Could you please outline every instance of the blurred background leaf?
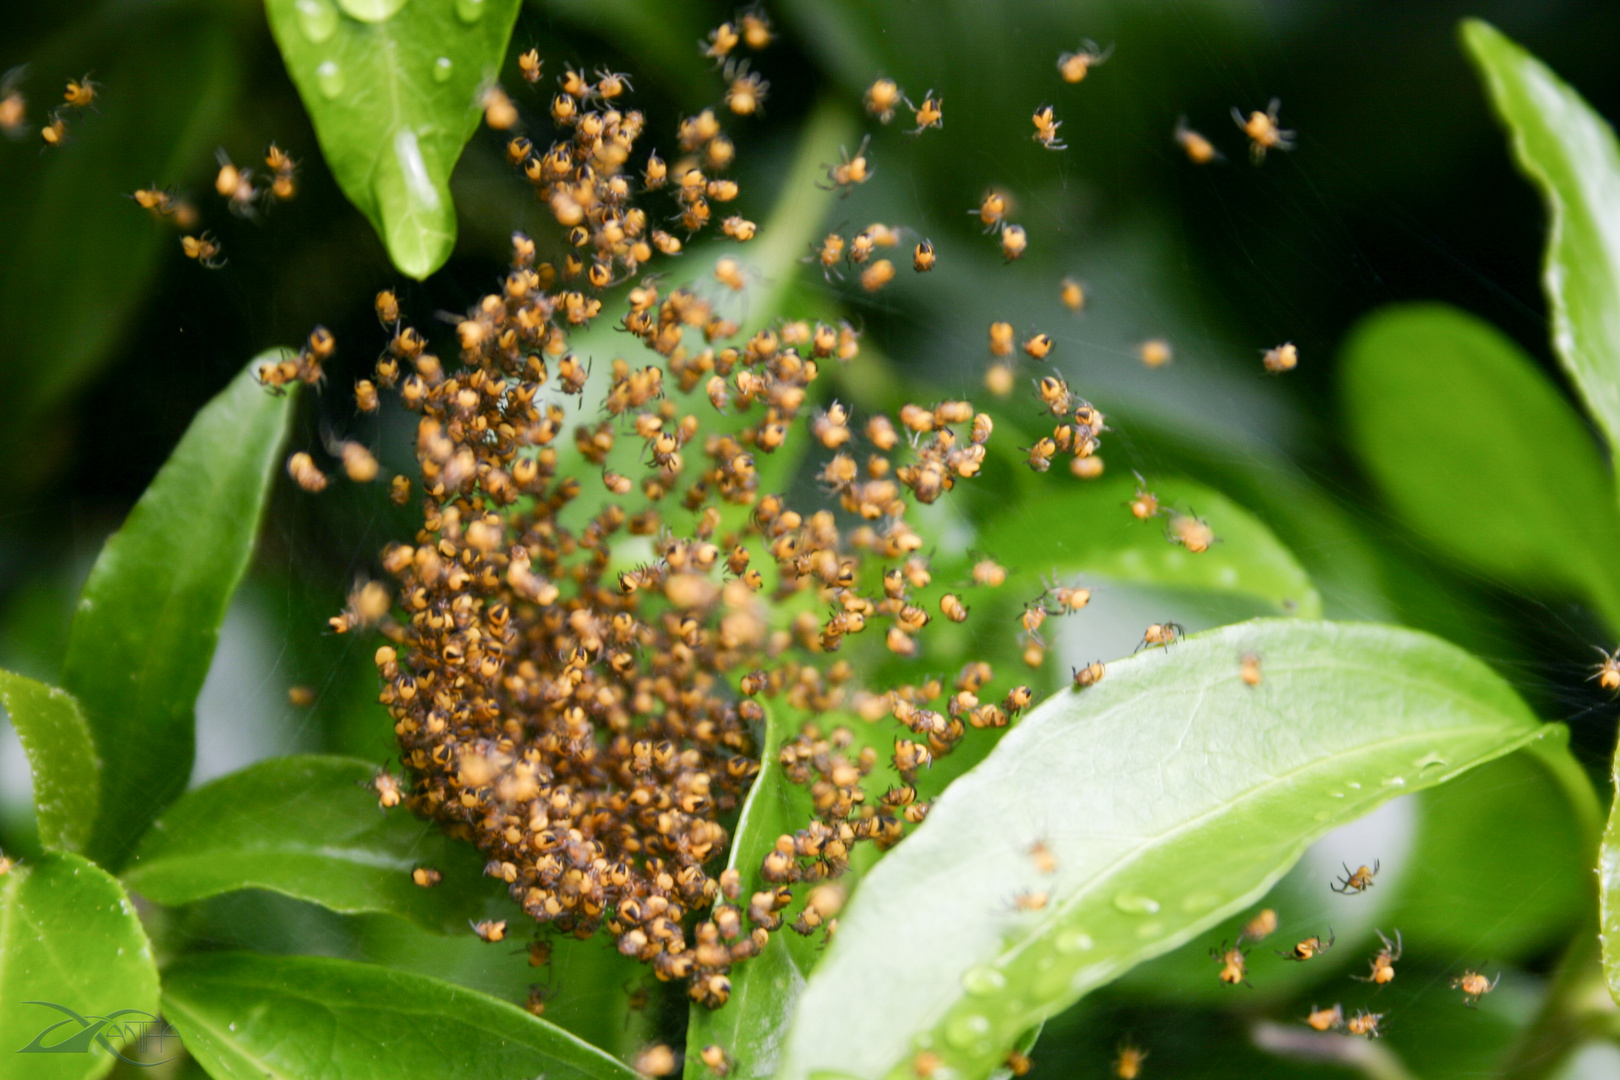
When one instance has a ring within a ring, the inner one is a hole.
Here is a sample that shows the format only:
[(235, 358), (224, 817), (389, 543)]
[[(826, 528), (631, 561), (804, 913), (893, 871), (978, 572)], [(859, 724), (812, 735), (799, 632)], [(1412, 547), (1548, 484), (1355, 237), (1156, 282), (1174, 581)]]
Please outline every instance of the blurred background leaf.
[(236, 103), (244, 51), (235, 13), (229, 7), (180, 1), (149, 4), (118, 2), (98, 5), (36, 44), (25, 81), (36, 129), (46, 108), (60, 103), (64, 82), (91, 71), (104, 88), (92, 111), (68, 115), (68, 142), (41, 155), (37, 132), (21, 145), (0, 145), (5, 198), (0, 198), (0, 389), (13, 410), (0, 449), (22, 463), (16, 478), (26, 484), (42, 482), (72, 451), (78, 426), (66, 403), (118, 354), (153, 290), (163, 248), (179, 252), (179, 235), (171, 226), (154, 221), (126, 196), (138, 188), (165, 187), (192, 179)]
[(1604, 612), (1610, 627), (1620, 627), (1620, 571), (1611, 555), (1620, 524), (1612, 477), (1585, 423), (1555, 387), (1514, 344), (1482, 320), (1442, 305), (1410, 305), (1384, 309), (1358, 324), (1344, 347), (1341, 400), (1358, 455), (1392, 506), (1418, 536), (1482, 575), (1519, 584), (1582, 593)]

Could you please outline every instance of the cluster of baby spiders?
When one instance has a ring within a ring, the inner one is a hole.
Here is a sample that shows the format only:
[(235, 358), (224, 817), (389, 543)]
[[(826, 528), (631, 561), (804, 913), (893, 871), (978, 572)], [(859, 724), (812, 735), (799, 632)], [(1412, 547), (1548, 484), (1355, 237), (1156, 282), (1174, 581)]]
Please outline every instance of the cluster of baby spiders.
[[(868, 640), (900, 658), (919, 656), (929, 623), (970, 617), (962, 586), (936, 584), (910, 514), (979, 475), (995, 425), (965, 399), (911, 405), (857, 422), (844, 404), (815, 405), (821, 365), (859, 357), (858, 334), (847, 325), (779, 319), (748, 337), (697, 290), (646, 279), (628, 290), (618, 325), (647, 349), (648, 363), (611, 362), (598, 417), (583, 408), (593, 364), (570, 349), (570, 336), (604, 315), (602, 291), (685, 245), (656, 226), (640, 202), (647, 192), (672, 190), (680, 224), (696, 233), (738, 189), (721, 175), (736, 153), (711, 109), (681, 122), (679, 159), (635, 158), (643, 117), (624, 105), (628, 77), (567, 71), (549, 110), (561, 137), (544, 150), (513, 136), (507, 156), (537, 190), (567, 241), (559, 261), (542, 261), (529, 237), (516, 234), (505, 280), (455, 323), (455, 362), (443, 362), (387, 291), (375, 303), (389, 340), (371, 375), (355, 385), (357, 407), (372, 412), (386, 390), (416, 414), (417, 476), (391, 479), (393, 501), (421, 500), (422, 525), (411, 542), (388, 545), (381, 562), (393, 585), (359, 584), (332, 630), (379, 629), (387, 641), (375, 654), (406, 775), (378, 774), (379, 804), (402, 805), (475, 845), (516, 902), (547, 934), (610, 935), (618, 949), (712, 1008), (728, 1000), (732, 966), (758, 954), (776, 931), (833, 933), (853, 847), (893, 845), (928, 812), (916, 779), (975, 728), (1003, 728), (1034, 699), (1028, 686), (993, 693), (991, 665), (970, 662), (955, 677), (889, 687), (863, 686), (852, 663), (833, 656), (850, 640)], [(812, 818), (777, 840), (758, 866), (716, 871), (732, 841), (723, 821), (736, 814), (768, 752), (811, 795)], [(832, 506), (799, 508), (763, 485), (760, 468), (791, 439), (807, 436), (828, 455), (815, 474)], [(319, 328), (299, 354), (259, 369), (266, 387), (321, 382), (335, 343)], [(1094, 450), (1102, 415), (1078, 400), (1064, 404), (1065, 449)], [(855, 726), (806, 720), (782, 746), (759, 745), (767, 706), (789, 717), (852, 715)], [(377, 461), (360, 445), (334, 439), (328, 449), (360, 483), (377, 476)], [(287, 463), (299, 485), (318, 492), (328, 481), (307, 451)], [(832, 184), (861, 182), (863, 152), (830, 169)], [(902, 781), (879, 793), (865, 787), (884, 755)], [(888, 718), (901, 727), (886, 754), (863, 729)], [(971, 588), (996, 588), (1007, 572), (982, 559)], [(1053, 585), (1049, 602), (1078, 611), (1086, 590)], [(753, 238), (753, 224), (734, 217), (721, 230), (738, 242)], [(492, 919), (474, 927), (487, 942), (506, 939), (508, 925)], [(443, 875), (418, 866), (412, 880), (432, 888)], [(722, 26), (710, 44), (721, 56), (735, 44)], [(737, 115), (737, 78), (732, 71), (727, 106)], [(895, 242), (872, 229), (857, 244)]]

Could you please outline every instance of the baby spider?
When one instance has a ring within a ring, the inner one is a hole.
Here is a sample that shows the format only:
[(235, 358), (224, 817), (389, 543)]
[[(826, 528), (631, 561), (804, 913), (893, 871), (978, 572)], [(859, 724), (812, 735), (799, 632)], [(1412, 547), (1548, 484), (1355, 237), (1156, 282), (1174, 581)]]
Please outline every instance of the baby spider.
[(1051, 150), (1061, 150), (1067, 148), (1058, 136), (1058, 130), (1062, 125), (1062, 121), (1055, 120), (1053, 106), (1046, 105), (1037, 109), (1031, 118), (1035, 129), (1031, 139)]
[(1223, 941), (1221, 948), (1209, 950), (1211, 958), (1222, 965), (1218, 977), (1224, 983), (1230, 985), (1244, 984), (1253, 987), (1247, 980), (1246, 965), (1247, 950), (1240, 945), (1229, 946)]
[(1380, 1037), (1379, 1024), (1384, 1014), (1371, 1013), (1363, 1009), (1350, 1019), (1347, 1024), (1347, 1029), (1351, 1035), (1361, 1035), (1370, 1039)]
[(854, 156), (850, 156), (846, 150), (842, 152), (842, 160), (838, 165), (828, 166), (828, 182), (823, 188), (829, 190), (837, 189), (845, 198), (856, 186), (865, 182), (873, 172), (866, 158), (866, 150), (870, 140), (870, 134), (862, 140)]
[(1281, 129), (1278, 125), (1278, 115), (1280, 107), (1280, 99), (1272, 98), (1265, 112), (1252, 111), (1246, 120), (1239, 109), (1232, 107), (1232, 116), (1238, 127), (1244, 131), (1251, 141), (1250, 150), (1251, 161), (1257, 165), (1263, 163), (1268, 149), (1292, 150), (1294, 131)]
[(1393, 943), (1379, 931), (1375, 930), (1383, 943), (1383, 947), (1369, 963), (1372, 972), (1367, 976), (1350, 976), (1358, 981), (1369, 982), (1382, 986), (1393, 980), (1395, 976), (1393, 964), (1400, 959), (1403, 945), (1400, 932), (1397, 928), (1396, 939)]
[(1336, 1029), (1344, 1026), (1345, 1020), (1343, 1013), (1342, 1005), (1336, 1004), (1330, 1007), (1319, 1009), (1314, 1007), (1310, 1013), (1305, 1019), (1306, 1023), (1316, 1031), (1323, 1032)]
[(1073, 84), (1083, 81), (1091, 68), (1105, 63), (1113, 52), (1113, 44), (1105, 49), (1099, 49), (1095, 42), (1088, 39), (1084, 39), (1080, 50), (1061, 54), (1057, 62), (1057, 67), (1064, 81)]
[(1470, 1008), (1475, 1007), (1482, 996), (1494, 990), (1500, 979), (1500, 973), (1492, 980), (1480, 973), (1468, 971), (1451, 982), (1452, 987), (1464, 991), (1465, 1003)]
[(1173, 622), (1151, 624), (1145, 631), (1141, 642), (1135, 651), (1155, 647), (1166, 648), (1186, 636), (1186, 628)]
[(1595, 667), (1594, 672), (1588, 680), (1597, 680), (1602, 689), (1612, 692), (1620, 692), (1620, 647), (1611, 653), (1598, 647), (1594, 646), (1603, 658)]
[(1302, 962), (1309, 960), (1327, 951), (1332, 947), (1336, 939), (1330, 927), (1330, 937), (1325, 943), (1317, 936), (1313, 935), (1297, 943), (1290, 951), (1277, 951), (1277, 955), (1291, 961)]
[(1186, 117), (1180, 117), (1173, 135), (1192, 163), (1202, 165), (1213, 161), (1224, 160), (1224, 157), (1205, 136), (1187, 126)]
[(931, 88), (920, 105), (915, 105), (906, 98), (906, 104), (914, 113), (917, 127), (909, 130), (906, 134), (917, 135), (930, 128), (943, 128), (942, 111), (942, 98), (936, 98)]
[(1276, 930), (1278, 925), (1278, 918), (1275, 909), (1266, 908), (1259, 912), (1245, 924), (1238, 938), (1240, 944), (1246, 941), (1261, 941)]
[(1379, 873), (1380, 863), (1377, 859), (1371, 869), (1363, 865), (1353, 872), (1348, 868), (1347, 864), (1343, 864), (1346, 875), (1343, 881), (1329, 886), (1333, 891), (1348, 895), (1362, 892), (1374, 885), (1373, 878)]

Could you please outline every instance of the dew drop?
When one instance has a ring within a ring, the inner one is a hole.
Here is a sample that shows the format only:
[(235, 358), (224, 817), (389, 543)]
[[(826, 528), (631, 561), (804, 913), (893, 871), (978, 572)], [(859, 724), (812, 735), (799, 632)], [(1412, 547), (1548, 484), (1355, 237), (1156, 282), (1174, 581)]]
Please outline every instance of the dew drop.
[(395, 14), (403, 7), (406, 0), (337, 0), (345, 13), (359, 21), (374, 23), (385, 21)]
[(434, 63), (432, 74), (434, 81), (441, 84), (449, 80), (453, 72), (453, 61), (448, 57), (441, 56)]
[(1345, 798), (1345, 793), (1341, 791), (1336, 791), (1334, 792), (1330, 792), (1330, 797), (1338, 799), (1342, 799)]
[(316, 70), (317, 83), (323, 96), (330, 100), (338, 97), (343, 91), (345, 82), (342, 70), (335, 61), (327, 60), (320, 64)]
[(1425, 770), (1432, 767), (1443, 766), (1447, 764), (1446, 759), (1436, 752), (1431, 752), (1420, 758), (1416, 759), (1415, 763), (1418, 768)]
[(964, 1013), (953, 1018), (946, 1023), (945, 1041), (958, 1048), (966, 1050), (975, 1049), (981, 1044), (986, 1043), (992, 1028), (990, 1021), (986, 1016), (976, 1013)]
[(1004, 990), (1006, 986), (1006, 977), (1000, 972), (992, 967), (972, 967), (964, 973), (961, 980), (964, 990), (972, 996), (991, 996)]
[(1352, 781), (1347, 783), (1347, 787), (1353, 790), (1360, 790), (1362, 786), (1359, 782)]
[(1387, 787), (1402, 787), (1406, 786), (1406, 781), (1404, 777), (1400, 776), (1393, 776), (1382, 781), (1382, 786)]
[(1061, 954), (1070, 955), (1091, 950), (1094, 946), (1094, 941), (1089, 935), (1082, 931), (1076, 930), (1069, 930), (1061, 933), (1056, 939), (1055, 948)]
[(319, 44), (329, 39), (336, 30), (338, 23), (338, 13), (324, 0), (297, 0), (295, 5), (296, 19), (301, 32), (312, 43)]
[(1130, 914), (1147, 915), (1156, 914), (1160, 909), (1160, 903), (1155, 899), (1126, 892), (1122, 892), (1114, 895), (1113, 902), (1118, 910)]
[(484, 0), (455, 0), (455, 8), (457, 16), (464, 22), (469, 24), (477, 22), (484, 15)]

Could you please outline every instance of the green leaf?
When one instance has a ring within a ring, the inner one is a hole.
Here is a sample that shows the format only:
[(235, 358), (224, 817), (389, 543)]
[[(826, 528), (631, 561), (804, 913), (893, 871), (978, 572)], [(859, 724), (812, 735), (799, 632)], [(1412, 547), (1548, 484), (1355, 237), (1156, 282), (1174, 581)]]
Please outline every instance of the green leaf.
[(1007, 508), (987, 525), (975, 544), (1004, 565), (1035, 573), (1083, 571), (1088, 577), (1146, 585), (1245, 594), (1263, 602), (1273, 612), (1319, 617), (1321, 599), (1295, 558), (1258, 519), (1218, 492), (1191, 480), (1157, 477), (1147, 486), (1167, 509), (1205, 519), (1219, 541), (1198, 555), (1167, 539), (1164, 517), (1139, 521), (1126, 506), (1139, 486), (1133, 477), (1111, 477), (1050, 492)]
[[(291, 756), (261, 762), (183, 795), (146, 833), (122, 876), (131, 889), (163, 904), (178, 905), (242, 888), (265, 888), (344, 913), (379, 912), (402, 916), (434, 929), (465, 932), (493, 891), (471, 846), (455, 842), (402, 808), (384, 812), (368, 785), (377, 767), (362, 761), (337, 757)], [(443, 873), (441, 884), (427, 889), (413, 883), (411, 870), (426, 865)]]
[(191, 1051), (217, 1080), (240, 1077), (298, 1080), (337, 1077), (389, 1077), (395, 1080), (441, 1080), (447, 1076), (497, 1080), (635, 1078), (628, 1068), (564, 1031), (512, 1005), (436, 979), (348, 961), (311, 957), (271, 957), (245, 953), (212, 953), (184, 958), (164, 970), (164, 1011)]
[(1599, 920), (1603, 970), (1611, 996), (1620, 1004), (1620, 746), (1617, 746), (1611, 777), (1614, 793), (1614, 799), (1600, 845), (1597, 871), (1599, 880)]
[[(0, 879), (0, 1053), (5, 1054), (7, 1080), (79, 1080), (106, 1074), (116, 1060), (84, 1033), (106, 1018), (107, 1044), (134, 1059), (153, 1063), (156, 1059), (117, 1037), (118, 1025), (151, 1021), (158, 1010), (158, 976), (147, 938), (124, 889), (107, 873), (78, 855), (54, 853), (18, 865)], [(55, 1046), (79, 1034), (85, 1039), (85, 1052), (19, 1052), (58, 1022), (62, 1025), (40, 1039), (40, 1046)], [(66, 1009), (90, 1022), (81, 1025)]]
[[(1317, 837), (1398, 795), (1426, 788), (1539, 739), (1567, 739), (1565, 728), (1540, 724), (1513, 691), (1478, 660), (1427, 635), (1381, 626), (1258, 620), (1199, 635), (1171, 648), (1111, 664), (1101, 684), (1055, 695), (1009, 732), (985, 761), (940, 796), (923, 826), (872, 870), (844, 916), (837, 936), (801, 998), (779, 1076), (793, 1080), (829, 1070), (869, 1077), (909, 1075), (916, 1049), (927, 1044), (958, 1077), (986, 1076), (1022, 1032), (1139, 963), (1180, 945), (1259, 899)], [(1252, 652), (1263, 658), (1263, 683), (1251, 688), (1239, 678), (1240, 656)], [(1056, 873), (1044, 876), (1027, 852), (1038, 839), (1057, 857)], [(1049, 895), (1040, 911), (1018, 911), (1013, 898), (1030, 891)], [(1355, 856), (1371, 865), (1377, 851)]]
[(491, 915), (509, 919), (509, 949), (493, 949), (464, 926), (461, 935), (431, 933), (401, 919), (376, 916), (356, 918), (357, 948), (350, 958), (440, 979), (512, 1002), (525, 1002), (532, 986), (541, 985), (547, 992), (544, 1019), (604, 1051), (628, 1057), (646, 1045), (650, 1015), (660, 1011), (655, 1003), (637, 1013), (630, 1008), (630, 992), (638, 982), (646, 988), (655, 982), (648, 968), (633, 958), (623, 956), (599, 938), (583, 940), (564, 935), (548, 934), (552, 950), (548, 964), (536, 969), (524, 958), (529, 932), (544, 933), (515, 903), (496, 904)]
[(269, 23), (289, 72), (310, 115), (326, 162), (344, 193), (372, 222), (399, 271), (421, 280), (443, 265), (454, 248), (457, 225), (448, 180), (464, 146), (481, 121), (481, 95), (500, 69), (521, 0), (417, 0), (265, 0)]
[(29, 448), (27, 460), (39, 456), (37, 411), (50, 409), (82, 384), (118, 349), (164, 256), (182, 263), (178, 235), (170, 225), (158, 223), (123, 195), (140, 188), (177, 183), (192, 174), (233, 105), (244, 64), (228, 10), (176, 4), (128, 5), (104, 5), (31, 57), (30, 101), (60, 102), (61, 84), (41, 85), (63, 69), (77, 76), (90, 69), (103, 88), (94, 113), (68, 118), (70, 142), (41, 156), (37, 134), (24, 145), (0, 148), (0, 340), (6, 341), (6, 362), (0, 365), (0, 391), (13, 418), (6, 441)]
[(1526, 355), (1488, 323), (1442, 304), (1413, 304), (1386, 308), (1362, 321), (1351, 334), (1340, 365), (1347, 421), (1359, 457), (1398, 514), (1423, 538), (1476, 572), (1584, 592), (1602, 607), (1611, 625), (1620, 626), (1620, 584), (1609, 553), (1620, 532), (1620, 520), (1607, 467), (1580, 417)]
[[(773, 1076), (784, 1038), (820, 942), (820, 937), (805, 938), (788, 929), (774, 934), (761, 954), (732, 968), (732, 997), (718, 1011), (692, 1004), (688, 1023), (685, 1074), (689, 1080), (709, 1080), (713, 1072), (701, 1061), (700, 1053), (707, 1045), (718, 1045), (729, 1055), (732, 1078), (748, 1080)], [(770, 886), (761, 875), (762, 862), (778, 837), (802, 829), (812, 815), (807, 788), (792, 784), (785, 776), (776, 751), (787, 736), (783, 705), (769, 707), (761, 770), (745, 802), (734, 830), (728, 866), (740, 871), (742, 899)], [(785, 913), (784, 923), (791, 925), (803, 903)]]
[(0, 670), (0, 699), (30, 760), (37, 825), (42, 843), (49, 848), (78, 851), (84, 848), (96, 811), (102, 765), (95, 753), (87, 724), (77, 701), (67, 692), (8, 671)]
[(1544, 65), (1484, 21), (1469, 18), (1461, 26), (1462, 42), (1490, 93), (1493, 106), (1509, 133), (1517, 165), (1540, 191), (1547, 208), (1549, 232), (1543, 280), (1553, 318), (1553, 345), (1595, 419), (1607, 435), (1611, 450), (1620, 449), (1620, 220), (1613, 209), (1620, 204), (1620, 153), (1612, 128), (1571, 88)]
[(194, 703), (209, 666), (229, 599), (246, 568), (270, 484), (277, 469), (292, 397), (267, 394), (252, 375), (257, 363), (281, 355), (270, 351), (254, 361), (195, 417), (183, 438), (118, 532), (103, 547), (78, 602), (61, 681), (80, 703), (103, 769), (96, 819), (86, 851), (100, 863), (115, 871), (148, 823), (185, 787), (194, 761)]

